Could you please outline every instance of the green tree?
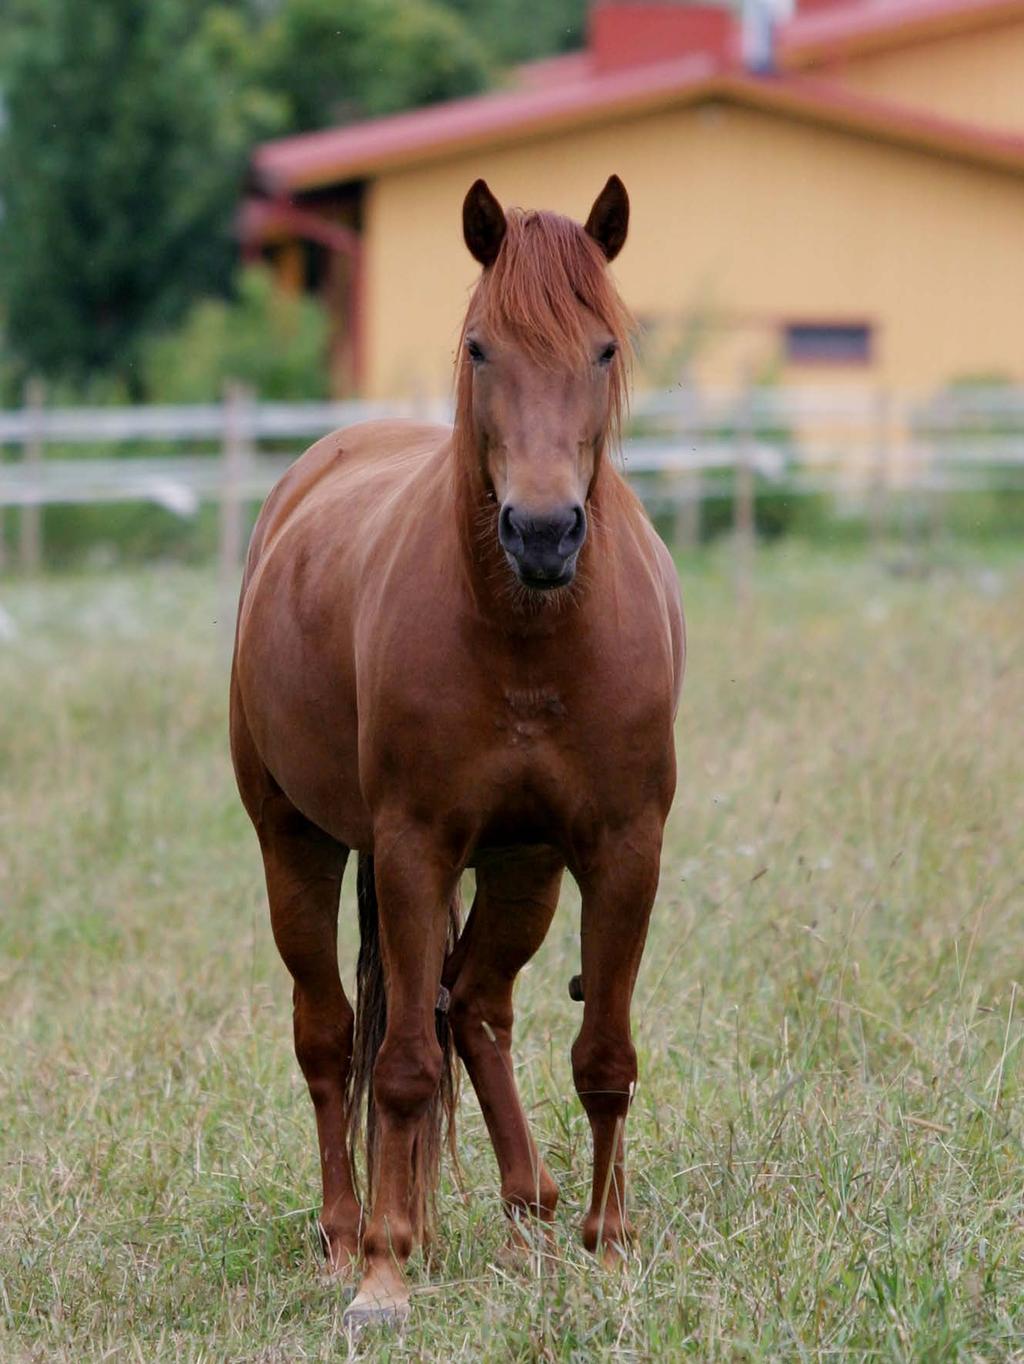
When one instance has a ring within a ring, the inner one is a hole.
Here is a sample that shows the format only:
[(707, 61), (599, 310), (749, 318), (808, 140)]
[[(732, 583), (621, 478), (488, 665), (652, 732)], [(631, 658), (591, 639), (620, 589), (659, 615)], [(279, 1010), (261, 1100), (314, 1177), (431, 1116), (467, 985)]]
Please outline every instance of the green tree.
[(484, 88), (490, 75), (485, 50), (453, 11), (431, 0), (286, 0), (263, 32), (262, 84), (287, 100), (293, 130), (317, 128), (467, 94)]
[(588, 0), (444, 0), (445, 5), (460, 17), (498, 63), (507, 64), (523, 62), (580, 47), (584, 44)]
[(485, 87), (498, 65), (571, 45), (581, 39), (584, 0), (289, 0), (0, 0), (0, 314), (6, 334), (4, 370), (8, 384), (29, 371), (43, 372), (65, 393), (108, 392), (145, 396), (143, 353), (150, 339), (175, 329), (197, 299), (228, 293), (238, 252), (232, 229), (250, 147), (261, 137), (319, 127), (471, 93)]
[(0, 143), (0, 280), (10, 342), (23, 368), (80, 381), (99, 371), (114, 372), (137, 392), (136, 366), (143, 337), (178, 320), (197, 293), (224, 287), (235, 252), (231, 225), (252, 134), (275, 126), (270, 105), (224, 68), (224, 52), (208, 40), (207, 6), (195, 0), (23, 0), (14, 12), (4, 62), (5, 125)]

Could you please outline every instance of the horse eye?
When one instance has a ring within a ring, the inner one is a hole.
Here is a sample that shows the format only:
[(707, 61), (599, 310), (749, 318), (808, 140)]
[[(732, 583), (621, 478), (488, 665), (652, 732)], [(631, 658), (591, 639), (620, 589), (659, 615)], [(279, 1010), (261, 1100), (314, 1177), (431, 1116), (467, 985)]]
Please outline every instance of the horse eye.
[(483, 362), (486, 358), (485, 354), (479, 343), (471, 339), (466, 341), (466, 350), (472, 362), (477, 363)]
[(617, 353), (618, 346), (613, 343), (611, 343), (603, 349), (598, 358), (598, 363), (603, 366), (609, 365)]

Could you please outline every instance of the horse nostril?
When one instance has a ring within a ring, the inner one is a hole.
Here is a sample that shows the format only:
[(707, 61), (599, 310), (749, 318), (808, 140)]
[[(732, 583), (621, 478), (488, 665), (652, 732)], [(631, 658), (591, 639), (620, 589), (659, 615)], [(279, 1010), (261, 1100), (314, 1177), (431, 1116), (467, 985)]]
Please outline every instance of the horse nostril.
[(499, 515), (498, 530), (499, 542), (509, 552), (515, 554), (521, 554), (524, 547), (523, 537), (521, 528), (516, 519), (512, 506), (506, 502), (502, 507)]
[(532, 513), (507, 502), (501, 508), (498, 523), (498, 539), (505, 551), (522, 564), (526, 559), (539, 577), (558, 577), (564, 570), (566, 561), (572, 559), (581, 547), (587, 532), (586, 516), (582, 506), (576, 504), (548, 513)]
[(585, 511), (581, 505), (577, 504), (569, 513), (566, 525), (558, 545), (558, 552), (567, 557), (579, 550), (586, 536), (587, 526)]

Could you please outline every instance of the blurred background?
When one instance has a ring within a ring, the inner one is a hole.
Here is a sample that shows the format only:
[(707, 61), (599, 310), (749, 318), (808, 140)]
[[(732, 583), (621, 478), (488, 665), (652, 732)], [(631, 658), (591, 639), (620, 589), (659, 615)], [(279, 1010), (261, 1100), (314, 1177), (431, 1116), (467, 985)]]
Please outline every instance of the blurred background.
[(664, 536), (684, 552), (730, 531), (742, 543), (785, 535), (919, 546), (949, 538), (1015, 538), (1024, 526), (1024, 103), (1024, 4), (995, 0), (750, 0), (740, 4), (594, 0), (157, 0), (9, 0), (0, 17), (0, 563), (7, 571), (169, 558), (237, 563), (253, 507), (288, 460), (325, 429), (379, 411), (446, 411), (454, 343), (475, 269), (461, 242), (458, 210), (467, 185), (482, 173), (503, 201), (583, 215), (611, 170), (625, 179), (634, 203), (630, 242), (615, 271), (638, 321), (637, 386), (624, 460)]

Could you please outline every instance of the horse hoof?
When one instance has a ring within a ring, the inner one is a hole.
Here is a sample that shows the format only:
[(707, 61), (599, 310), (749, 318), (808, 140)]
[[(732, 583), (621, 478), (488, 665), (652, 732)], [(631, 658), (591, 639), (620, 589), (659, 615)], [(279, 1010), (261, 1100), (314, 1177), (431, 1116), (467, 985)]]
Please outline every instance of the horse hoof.
[(599, 1261), (604, 1269), (613, 1272), (622, 1272), (629, 1263), (629, 1254), (626, 1247), (618, 1243), (609, 1242), (602, 1244), (597, 1253)]
[(344, 1312), (342, 1320), (344, 1329), (352, 1336), (356, 1336), (369, 1327), (382, 1327), (390, 1329), (399, 1329), (405, 1325), (410, 1315), (410, 1305), (408, 1301), (387, 1302), (371, 1298), (361, 1301), (358, 1296)]
[(553, 1227), (547, 1222), (525, 1222), (518, 1218), (511, 1220), (505, 1241), (497, 1254), (497, 1263), (503, 1268), (516, 1271), (539, 1269), (542, 1273), (551, 1270), (556, 1263), (556, 1245)]

